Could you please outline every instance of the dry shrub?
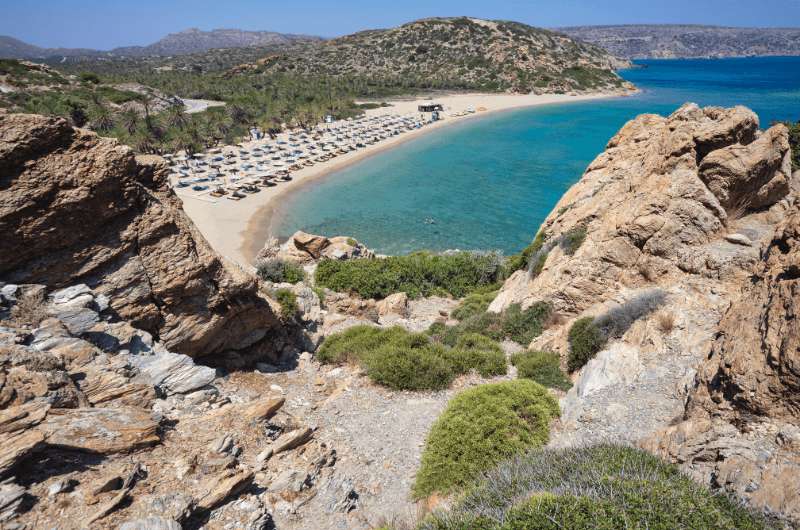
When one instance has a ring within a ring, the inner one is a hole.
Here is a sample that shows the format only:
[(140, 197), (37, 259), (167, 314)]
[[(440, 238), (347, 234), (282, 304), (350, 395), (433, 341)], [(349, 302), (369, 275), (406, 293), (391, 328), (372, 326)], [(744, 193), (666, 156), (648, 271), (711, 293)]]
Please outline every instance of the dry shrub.
[(45, 297), (43, 291), (26, 291), (18, 297), (16, 304), (11, 310), (11, 317), (17, 324), (30, 326), (34, 327), (39, 325), (47, 316)]
[(659, 329), (665, 334), (669, 334), (673, 330), (675, 326), (675, 318), (674, 314), (670, 312), (663, 311), (658, 313), (656, 317), (656, 321)]

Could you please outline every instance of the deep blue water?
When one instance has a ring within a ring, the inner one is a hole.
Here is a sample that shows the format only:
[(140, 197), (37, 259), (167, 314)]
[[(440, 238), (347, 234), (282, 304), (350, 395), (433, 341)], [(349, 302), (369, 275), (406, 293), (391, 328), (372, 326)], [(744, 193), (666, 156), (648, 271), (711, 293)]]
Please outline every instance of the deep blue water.
[(498, 249), (511, 254), (528, 244), (539, 226), (563, 193), (577, 180), (594, 157), (602, 151), (609, 138), (628, 120), (644, 112), (668, 114), (688, 100), (703, 105), (747, 105), (759, 115), (763, 127), (775, 120), (800, 120), (800, 58), (773, 57), (713, 60), (640, 60), (642, 67), (623, 71), (622, 76), (636, 84), (644, 92), (634, 97), (553, 105), (496, 114), (444, 128), (362, 161), (309, 186), (290, 197), (284, 205), (277, 235), (286, 237), (298, 229), (320, 234), (353, 236), (381, 253), (398, 254), (420, 249)]

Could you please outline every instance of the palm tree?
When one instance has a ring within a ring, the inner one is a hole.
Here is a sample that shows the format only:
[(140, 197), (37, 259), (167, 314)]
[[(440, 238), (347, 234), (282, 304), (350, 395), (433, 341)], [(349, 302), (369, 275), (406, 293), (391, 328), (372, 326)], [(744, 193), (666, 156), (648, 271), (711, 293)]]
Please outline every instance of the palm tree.
[(132, 108), (127, 108), (121, 115), (122, 124), (129, 134), (133, 135), (138, 128), (140, 117), (137, 111)]
[(187, 122), (187, 115), (184, 108), (183, 104), (176, 104), (169, 107), (167, 114), (167, 121), (168, 125), (172, 127), (176, 127), (181, 130), (186, 126)]
[(92, 110), (93, 119), (92, 122), (92, 128), (98, 131), (106, 131), (111, 130), (114, 126), (114, 121), (111, 113), (108, 108), (101, 104), (97, 104)]

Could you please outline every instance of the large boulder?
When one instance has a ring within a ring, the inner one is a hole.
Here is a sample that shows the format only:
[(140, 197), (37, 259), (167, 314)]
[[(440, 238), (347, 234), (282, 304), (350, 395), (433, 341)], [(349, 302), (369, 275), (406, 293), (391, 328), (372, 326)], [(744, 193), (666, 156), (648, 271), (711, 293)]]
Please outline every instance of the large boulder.
[[(0, 117), (0, 251), (0, 278), (13, 283), (40, 283), (56, 289), (82, 283), (112, 300), (111, 309), (121, 318), (153, 334), (171, 350), (194, 357), (213, 356), (229, 350), (241, 350), (263, 356), (275, 356), (285, 335), (267, 300), (258, 292), (257, 279), (224, 262), (214, 253), (183, 212), (179, 200), (168, 186), (168, 167), (159, 157), (136, 157), (129, 148), (84, 130), (72, 128), (65, 119), (4, 113)], [(84, 307), (64, 309), (74, 331), (82, 332), (92, 325), (95, 315)], [(57, 302), (80, 296), (76, 291), (59, 293)]]

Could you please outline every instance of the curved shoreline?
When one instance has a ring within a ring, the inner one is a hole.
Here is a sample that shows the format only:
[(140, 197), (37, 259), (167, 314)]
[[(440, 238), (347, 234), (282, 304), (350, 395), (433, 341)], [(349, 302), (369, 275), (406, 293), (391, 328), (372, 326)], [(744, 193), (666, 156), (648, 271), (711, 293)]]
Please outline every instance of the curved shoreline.
[[(262, 191), (241, 201), (218, 201), (214, 203), (188, 195), (182, 195), (184, 209), (213, 248), (228, 259), (246, 267), (250, 266), (268, 238), (273, 237), (273, 232), (287, 197), (336, 172), (370, 157), (446, 126), (462, 123), (502, 112), (537, 106), (603, 99), (631, 95), (636, 92), (610, 92), (585, 95), (561, 95), (461, 94), (436, 97), (435, 102), (445, 105), (444, 119), (416, 130), (411, 131), (365, 148), (295, 172), (292, 181)], [(371, 116), (415, 112), (418, 104), (431, 102), (430, 98), (390, 100), (391, 106), (367, 110), (366, 115)], [(457, 117), (451, 115), (463, 111), (468, 108), (484, 108), (484, 111)]]

